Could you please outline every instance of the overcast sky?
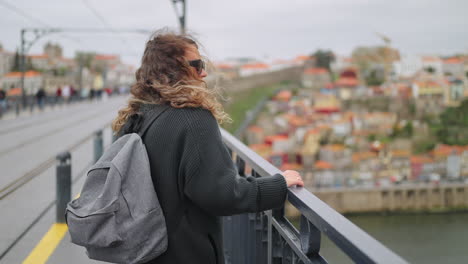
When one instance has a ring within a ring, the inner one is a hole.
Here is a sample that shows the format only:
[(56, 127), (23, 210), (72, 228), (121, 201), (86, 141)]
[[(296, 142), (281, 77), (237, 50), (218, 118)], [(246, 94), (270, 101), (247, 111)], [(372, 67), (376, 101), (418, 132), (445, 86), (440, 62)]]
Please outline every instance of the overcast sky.
[[(203, 43), (205, 54), (215, 61), (231, 57), (281, 58), (288, 59), (300, 54), (309, 54), (319, 48), (332, 50), (341, 55), (349, 55), (357, 45), (377, 45), (383, 42), (374, 32), (382, 33), (392, 39), (392, 46), (399, 49), (402, 54), (434, 54), (445, 55), (458, 52), (468, 52), (468, 0), (286, 0), (187, 0), (187, 27)], [(166, 26), (174, 29), (178, 29), (178, 23), (171, 0), (43, 0), (39, 1), (27, 0), (0, 0), (0, 41), (5, 49), (12, 51), (19, 46), (21, 27), (42, 27), (46, 26), (63, 27), (136, 28), (154, 30)], [(120, 54), (125, 62), (138, 65), (145, 42), (149, 36), (139, 34), (83, 33), (67, 33), (66, 36), (58, 35), (49, 35), (39, 40), (31, 49), (30, 53), (41, 53), (43, 45), (48, 41), (58, 42), (63, 46), (65, 55), (71, 58), (76, 50), (91, 50), (103, 53)], [(17, 7), (23, 13), (33, 18), (28, 19), (6, 7), (6, 5)]]

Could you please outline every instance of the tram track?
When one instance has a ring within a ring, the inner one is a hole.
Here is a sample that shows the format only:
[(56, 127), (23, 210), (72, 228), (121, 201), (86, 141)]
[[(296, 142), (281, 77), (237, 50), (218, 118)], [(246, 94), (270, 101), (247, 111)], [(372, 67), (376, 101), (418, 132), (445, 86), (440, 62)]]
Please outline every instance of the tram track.
[[(45, 119), (40, 119), (30, 122), (9, 127), (0, 131), (0, 136), (7, 134), (16, 132), (21, 129), (23, 129), (34, 126), (38, 124), (43, 124), (49, 121), (56, 120), (60, 120), (69, 115), (69, 112), (75, 110), (75, 111), (79, 111), (90, 106), (85, 104), (84, 105), (76, 106), (76, 108), (69, 108), (65, 110), (68, 112), (50, 112), (45, 114), (51, 114)], [(59, 115), (52, 115), (54, 114), (61, 114)]]
[[(77, 182), (85, 176), (85, 172), (89, 167), (92, 154), (88, 149), (95, 135), (95, 131), (100, 129), (108, 130), (115, 111), (124, 100), (119, 99), (104, 104), (79, 106), (60, 113), (45, 115), (37, 119), (20, 120), (16, 123), (5, 123), (1, 126), (0, 135), (4, 149), (0, 151), (0, 160), (7, 166), (13, 165), (9, 171), (7, 177), (2, 177), (4, 185), (0, 187), (0, 201), (6, 212), (14, 212), (18, 198), (19, 207), (24, 206), (29, 197), (31, 188), (36, 188), (35, 185), (52, 184), (55, 179), (56, 154), (62, 151), (69, 151), (79, 159), (79, 172), (72, 175), (72, 183)], [(49, 215), (54, 207), (55, 201), (50, 194), (50, 190), (37, 190), (33, 191), (34, 195), (47, 195), (48, 199), (35, 201), (37, 207), (33, 214), (29, 213), (27, 217), (23, 219), (12, 229), (5, 226), (5, 236), (6, 240), (2, 242), (0, 252), (0, 263), (8, 257), (25, 237), (27, 237), (42, 220)], [(82, 155), (86, 155), (85, 159), (79, 158)], [(17, 163), (20, 159), (27, 162)], [(43, 122), (50, 125), (43, 126)], [(10, 221), (14, 219), (9, 216)]]
[[(48, 204), (31, 223), (26, 227), (0, 255), (0, 259), (1, 261), (25, 235), (39, 222), (54, 205), (55, 204), (55, 200), (52, 201), (48, 203)], [(72, 184), (74, 184), (84, 176), (86, 171), (91, 164), (90, 162), (86, 167), (82, 169), (72, 180)]]
[[(33, 179), (45, 171), (53, 165), (56, 159), (55, 155), (46, 159), (38, 165), (5, 185), (0, 188), (0, 201), (8, 196)], [(91, 121), (97, 118), (101, 118), (102, 116), (96, 114), (97, 111), (93, 111), (92, 113), (78, 120), (73, 120), (73, 122), (68, 123), (59, 129), (52, 132), (45, 133), (39, 136), (33, 138), (0, 152), (0, 157), (12, 151), (25, 146), (33, 142), (37, 142), (39, 139), (48, 137), (61, 132), (67, 129), (72, 128), (77, 125), (82, 125), (82, 121)], [(76, 149), (82, 144), (93, 137), (95, 133), (91, 133), (76, 142), (63, 151), (68, 151), (72, 152)], [(111, 122), (106, 122), (103, 128), (110, 126)], [(115, 106), (111, 106), (107, 108), (106, 107), (105, 111), (113, 108)], [(102, 112), (101, 108), (98, 112)]]
[[(2, 200), (36, 177), (38, 176), (53, 165), (57, 157), (53, 156), (50, 157), (39, 165), (6, 185), (0, 189), (0, 200)], [(71, 152), (78, 148), (82, 144), (91, 139), (95, 134), (90, 134), (77, 142), (65, 150)]]
[[(64, 125), (60, 128), (53, 131), (52, 132), (48, 131), (42, 134), (28, 139), (16, 145), (12, 146), (0, 151), (0, 157), (1, 157), (11, 152), (21, 148), (31, 143), (39, 141), (40, 139), (48, 137), (61, 132), (75, 125), (79, 125), (81, 122), (99, 117), (96, 113), (102, 112), (102, 108), (97, 110), (93, 110), (91, 114), (89, 114), (84, 117), (77, 120), (74, 120)], [(107, 110), (113, 107), (113, 106), (109, 107), (105, 109)]]

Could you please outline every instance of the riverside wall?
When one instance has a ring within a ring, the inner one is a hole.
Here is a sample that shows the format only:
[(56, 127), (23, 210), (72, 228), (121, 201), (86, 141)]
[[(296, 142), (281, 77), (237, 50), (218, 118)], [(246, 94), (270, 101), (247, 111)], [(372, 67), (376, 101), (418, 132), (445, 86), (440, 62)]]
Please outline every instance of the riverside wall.
[[(464, 183), (446, 183), (437, 185), (431, 184), (427, 184), (404, 186), (397, 186), (385, 188), (364, 189), (350, 188), (309, 189), (312, 193), (337, 211), (343, 214), (356, 213), (389, 212), (445, 212), (463, 210), (468, 210), (468, 184)], [(286, 206), (286, 213), (291, 216), (297, 216), (298, 212), (291, 206)]]

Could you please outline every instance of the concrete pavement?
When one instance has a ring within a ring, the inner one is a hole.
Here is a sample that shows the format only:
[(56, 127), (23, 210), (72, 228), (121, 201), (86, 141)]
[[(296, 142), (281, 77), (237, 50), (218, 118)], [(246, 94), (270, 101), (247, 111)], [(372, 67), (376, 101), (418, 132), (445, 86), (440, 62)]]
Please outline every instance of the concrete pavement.
[[(0, 167), (2, 171), (0, 176), (0, 211), (2, 216), (0, 222), (0, 256), (0, 263), (22, 263), (29, 255), (54, 223), (55, 213), (55, 158), (56, 154), (69, 148), (72, 156), (73, 196), (78, 193), (84, 180), (83, 174), (93, 159), (93, 149), (92, 134), (107, 125), (104, 131), (104, 144), (109, 146), (111, 139), (111, 131), (108, 125), (117, 114), (117, 110), (125, 104), (126, 98), (122, 97), (116, 97), (104, 102), (75, 105), (69, 108), (51, 112), (46, 112), (33, 116), (9, 120), (0, 120)], [(9, 193), (7, 187), (25, 175), (31, 178), (26, 183)], [(74, 263), (69, 261), (53, 260), (59, 256), (52, 255), (49, 263)], [(63, 244), (67, 249), (69, 238), (66, 238), (58, 244), (60, 249)], [(88, 263), (79, 260), (75, 263)], [(80, 250), (79, 246), (71, 249)]]

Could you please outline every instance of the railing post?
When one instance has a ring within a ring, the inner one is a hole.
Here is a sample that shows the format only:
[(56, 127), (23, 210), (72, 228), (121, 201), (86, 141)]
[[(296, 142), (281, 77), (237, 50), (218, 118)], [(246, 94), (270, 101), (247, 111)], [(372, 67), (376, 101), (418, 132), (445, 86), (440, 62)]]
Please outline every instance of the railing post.
[(65, 223), (65, 211), (67, 204), (71, 199), (71, 154), (68, 152), (63, 152), (59, 154), (56, 157), (59, 162), (56, 168), (56, 223)]
[(300, 222), (300, 232), (299, 239), (300, 237), (301, 250), (310, 258), (312, 258), (319, 255), (320, 248), (321, 242), (321, 233), (305, 216), (301, 215)]
[(103, 153), (103, 135), (102, 130), (97, 130), (99, 131), (95, 132), (94, 145), (94, 162), (97, 162), (102, 155)]

